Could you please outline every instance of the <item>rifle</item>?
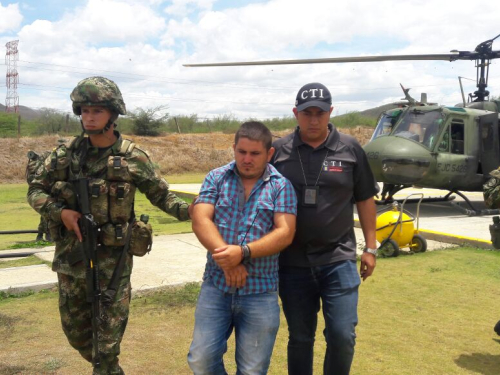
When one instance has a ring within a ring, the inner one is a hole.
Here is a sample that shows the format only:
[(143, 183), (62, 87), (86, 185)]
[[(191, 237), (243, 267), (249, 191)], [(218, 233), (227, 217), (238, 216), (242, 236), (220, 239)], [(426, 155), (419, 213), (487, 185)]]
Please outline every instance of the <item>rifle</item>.
[(99, 272), (97, 256), (97, 227), (90, 210), (89, 192), (88, 181), (86, 178), (78, 178), (74, 183), (76, 193), (80, 210), (82, 216), (79, 221), (79, 225), (82, 236), (82, 249), (83, 259), (86, 266), (86, 276), (87, 302), (92, 303), (92, 327), (93, 363), (94, 368), (99, 368), (100, 364), (100, 359), (98, 335), (98, 328), (100, 324), (100, 305), (101, 291), (99, 281)]

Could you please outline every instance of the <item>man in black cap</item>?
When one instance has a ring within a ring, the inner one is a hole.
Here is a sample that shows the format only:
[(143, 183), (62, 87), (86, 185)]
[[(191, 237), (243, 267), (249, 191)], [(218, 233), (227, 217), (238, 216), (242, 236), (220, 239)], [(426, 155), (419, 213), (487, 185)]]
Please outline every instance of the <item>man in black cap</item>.
[(349, 374), (354, 352), (357, 317), (358, 287), (361, 281), (356, 268), (356, 241), (354, 233), (353, 207), (355, 202), (366, 245), (361, 258), (360, 274), (364, 280), (372, 274), (376, 261), (376, 211), (373, 196), (377, 194), (378, 187), (361, 146), (353, 137), (340, 133), (328, 120), (333, 109), (331, 95), (328, 89), (320, 83), (309, 83), (299, 90), (293, 111), (298, 123), (297, 129), (291, 134), (278, 140), (274, 144), (276, 151), (271, 161), (279, 172), (292, 182), (299, 200), (296, 233), (292, 244), (280, 254), (280, 280), (279, 291), (289, 330), (288, 355), (288, 374), (313, 374), (313, 350), (318, 314), (321, 302), (326, 326), (324, 331), (327, 347), (324, 363), (324, 374)]

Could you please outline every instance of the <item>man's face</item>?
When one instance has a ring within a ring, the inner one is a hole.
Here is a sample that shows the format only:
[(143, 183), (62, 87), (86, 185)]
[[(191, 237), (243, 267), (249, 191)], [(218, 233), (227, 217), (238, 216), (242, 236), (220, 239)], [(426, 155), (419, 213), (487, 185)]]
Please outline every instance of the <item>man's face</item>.
[(292, 109), (297, 120), (300, 131), (301, 140), (307, 143), (311, 142), (312, 143), (323, 142), (328, 134), (328, 125), (333, 107), (331, 107), (329, 111), (324, 111), (318, 107), (309, 107), (299, 112), (296, 108)]
[(111, 112), (107, 107), (101, 106), (87, 106), (83, 105), (81, 108), (81, 117), (83, 125), (86, 130), (99, 130), (103, 129), (111, 117), (112, 116)]
[(258, 179), (263, 173), (274, 152), (274, 147), (267, 151), (262, 141), (254, 141), (247, 138), (239, 138), (238, 143), (233, 145), (235, 162), (240, 176), (245, 179)]

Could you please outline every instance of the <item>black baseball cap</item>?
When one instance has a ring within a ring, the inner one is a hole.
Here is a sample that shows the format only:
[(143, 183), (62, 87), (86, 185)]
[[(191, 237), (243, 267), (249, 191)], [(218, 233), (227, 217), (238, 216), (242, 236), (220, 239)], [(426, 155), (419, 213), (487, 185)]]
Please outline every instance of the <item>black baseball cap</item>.
[(304, 110), (310, 107), (318, 107), (324, 111), (330, 111), (332, 104), (332, 100), (330, 92), (327, 87), (320, 83), (310, 83), (305, 85), (301, 88), (297, 94), (296, 99), (295, 106), (299, 112)]

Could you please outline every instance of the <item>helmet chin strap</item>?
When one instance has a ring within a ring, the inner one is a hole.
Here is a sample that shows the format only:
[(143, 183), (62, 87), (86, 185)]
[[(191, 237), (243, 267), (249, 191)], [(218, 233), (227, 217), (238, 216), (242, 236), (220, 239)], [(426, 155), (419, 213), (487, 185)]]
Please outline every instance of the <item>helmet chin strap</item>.
[(104, 134), (114, 125), (114, 121), (113, 117), (111, 118), (110, 118), (104, 128), (99, 130), (89, 130), (85, 129), (84, 124), (83, 126), (83, 122), (80, 118), (80, 121), (82, 129), (82, 136), (84, 133), (89, 135)]

